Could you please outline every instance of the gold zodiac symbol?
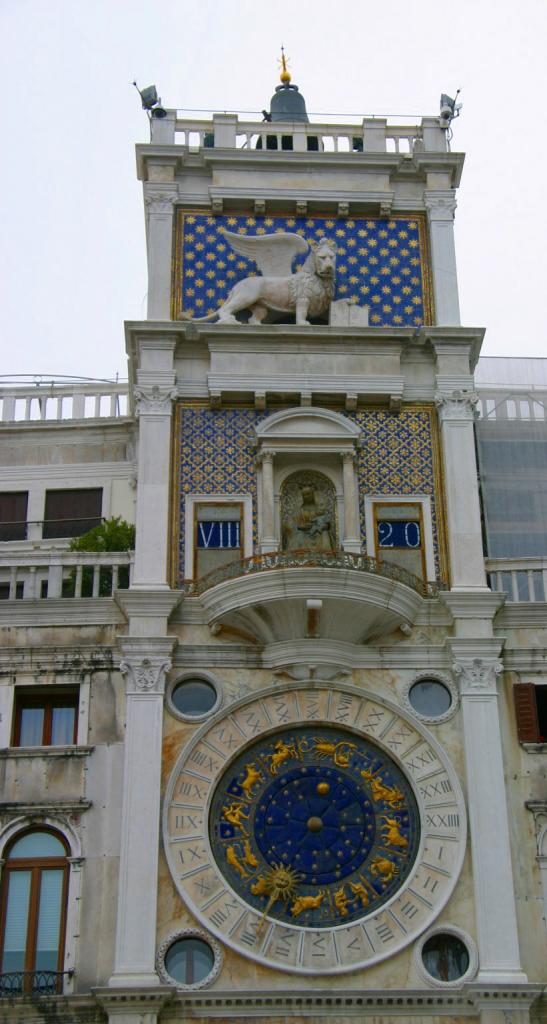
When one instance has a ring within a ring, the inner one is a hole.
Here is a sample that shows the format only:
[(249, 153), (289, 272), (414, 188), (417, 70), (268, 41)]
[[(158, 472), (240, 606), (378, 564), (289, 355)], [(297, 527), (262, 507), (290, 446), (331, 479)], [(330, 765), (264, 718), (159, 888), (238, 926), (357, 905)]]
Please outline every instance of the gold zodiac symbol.
[(317, 909), (326, 895), (324, 891), (321, 891), (314, 896), (298, 896), (291, 908), (291, 915), (296, 918), (301, 912), (311, 909)]
[(243, 859), (246, 864), (253, 868), (258, 867), (258, 861), (255, 856), (251, 849), (249, 839), (244, 840), (244, 847), (245, 855)]
[(369, 903), (369, 895), (366, 889), (362, 883), (354, 883), (350, 881), (349, 884), (351, 890), (355, 898), (359, 899), (363, 908), (367, 907)]
[(388, 859), (377, 856), (372, 862), (370, 866), (371, 875), (381, 875), (382, 881), (384, 885), (387, 885), (399, 872), (397, 865)]
[(374, 777), (373, 772), (366, 769), (361, 771), (361, 775), (367, 782), (371, 783), (371, 788), (372, 796), (375, 802), (381, 800), (385, 801), (392, 810), (397, 810), (404, 801), (404, 795), (398, 787), (390, 787), (385, 785), (380, 777)]
[(254, 895), (267, 895), (270, 891), (269, 886), (263, 875), (259, 875), (256, 883), (251, 885), (251, 893)]
[(356, 748), (355, 744), (343, 741), (336, 744), (316, 737), (314, 740), (314, 751), (320, 758), (332, 757), (335, 765), (342, 768), (348, 768), (350, 764), (350, 751)]
[(275, 745), (273, 754), (267, 756), (270, 761), (269, 771), (273, 775), (277, 774), (278, 768), (286, 761), (291, 758), (300, 759), (300, 755), (294, 744), (287, 744), (282, 740), (278, 740)]
[(242, 878), (248, 878), (248, 874), (245, 870), (243, 866), (240, 862), (233, 846), (229, 846), (226, 851), (226, 856), (227, 862), (235, 868), (239, 873)]
[(264, 778), (261, 772), (257, 769), (255, 763), (245, 765), (246, 776), (241, 784), (242, 791), (243, 790), (248, 798), (250, 796), (252, 788), (257, 782), (264, 781)]
[(341, 917), (349, 916), (348, 904), (351, 902), (345, 891), (344, 884), (340, 889), (336, 891), (334, 898), (334, 903), (336, 908), (339, 912)]
[(243, 805), (234, 802), (227, 807), (223, 807), (222, 810), (223, 815), (226, 820), (235, 827), (240, 829), (243, 835), (247, 835), (246, 830), (240, 819), (242, 818), (246, 820), (250, 817)]
[(384, 842), (390, 845), (399, 846), (405, 849), (408, 845), (408, 839), (400, 834), (400, 830), (401, 824), (397, 819), (384, 816), (380, 817), (386, 823), (381, 826)]

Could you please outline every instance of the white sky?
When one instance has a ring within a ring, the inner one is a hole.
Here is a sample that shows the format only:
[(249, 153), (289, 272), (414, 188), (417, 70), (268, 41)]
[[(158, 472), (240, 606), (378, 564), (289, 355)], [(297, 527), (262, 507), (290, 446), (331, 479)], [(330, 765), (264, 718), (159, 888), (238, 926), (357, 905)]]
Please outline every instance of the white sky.
[(463, 324), (488, 327), (483, 355), (547, 356), (540, 305), (547, 287), (544, 179), (547, 165), (547, 133), (545, 129), (547, 4), (542, 0), (464, 0), (451, 6), (435, 0), (340, 0), (278, 0), (267, 4), (258, 0), (199, 0), (0, 0), (0, 50), (3, 68), (3, 155), (1, 161), (0, 299), (4, 332), (2, 373), (78, 374), (93, 377), (127, 376), (122, 320), (145, 317), (146, 271), (142, 193), (135, 175), (134, 143), (148, 141), (148, 124), (131, 81), (136, 77), (141, 87), (155, 83), (166, 107), (247, 110), (266, 108), (277, 83), (279, 46), (283, 41), (295, 82), (304, 94), (309, 111), (349, 114), (437, 114), (439, 94), (462, 88), (463, 113), (454, 126), (453, 149), (467, 152), (455, 227)]

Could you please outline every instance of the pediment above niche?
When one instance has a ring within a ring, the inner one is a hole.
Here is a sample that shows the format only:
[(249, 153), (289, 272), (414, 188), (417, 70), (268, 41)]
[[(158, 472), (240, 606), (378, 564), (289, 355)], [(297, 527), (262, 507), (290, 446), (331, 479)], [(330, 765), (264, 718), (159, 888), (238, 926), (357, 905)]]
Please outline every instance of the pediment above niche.
[(352, 450), (358, 442), (361, 434), (360, 428), (346, 417), (331, 410), (319, 408), (301, 408), (280, 411), (273, 414), (262, 421), (256, 429), (257, 446), (263, 451), (300, 450), (311, 443), (325, 450)]

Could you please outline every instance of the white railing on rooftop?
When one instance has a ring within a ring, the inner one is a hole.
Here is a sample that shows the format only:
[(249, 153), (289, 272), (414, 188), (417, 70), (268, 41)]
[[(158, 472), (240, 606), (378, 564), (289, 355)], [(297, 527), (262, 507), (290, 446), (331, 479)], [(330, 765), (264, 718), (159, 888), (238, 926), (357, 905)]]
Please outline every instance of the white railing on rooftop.
[(480, 386), (477, 391), (479, 399), (479, 406), (481, 418), (487, 420), (500, 420), (547, 421), (547, 390), (539, 391), (524, 391), (520, 392), (516, 390), (490, 389)]
[(124, 383), (95, 382), (85, 383), (78, 382), (71, 385), (51, 383), (29, 384), (21, 386), (0, 386), (0, 423), (29, 422), (115, 418), (128, 416), (128, 385)]
[(134, 556), (133, 552), (80, 552), (47, 550), (37, 551), (0, 553), (0, 600), (29, 600), (71, 598), (110, 597), (117, 588), (125, 589), (129, 586)]
[(236, 114), (214, 114), (211, 119), (179, 117), (176, 111), (170, 109), (164, 119), (151, 118), (151, 143), (165, 145), (180, 144), (196, 150), (206, 148), (255, 150), (259, 141), (261, 150), (274, 149), (299, 152), (354, 152), (387, 152), (411, 154), (419, 150), (447, 152), (446, 131), (442, 128), (438, 117), (424, 117), (419, 125), (388, 125), (386, 118), (366, 118), (356, 123), (268, 122), (261, 120), (240, 120)]
[(509, 602), (543, 602), (547, 600), (547, 557), (531, 557), (522, 559), (492, 558), (485, 559), (485, 564), (490, 586), (493, 591), (505, 593)]

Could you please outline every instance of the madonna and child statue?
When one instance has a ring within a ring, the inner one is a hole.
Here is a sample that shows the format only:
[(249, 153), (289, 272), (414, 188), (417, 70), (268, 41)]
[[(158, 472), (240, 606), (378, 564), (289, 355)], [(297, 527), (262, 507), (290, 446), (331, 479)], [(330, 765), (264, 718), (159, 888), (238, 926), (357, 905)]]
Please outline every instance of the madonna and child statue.
[(287, 478), (281, 490), (282, 549), (287, 551), (331, 552), (337, 549), (336, 504), (335, 490), (329, 479), (320, 473), (310, 471), (296, 473)]

